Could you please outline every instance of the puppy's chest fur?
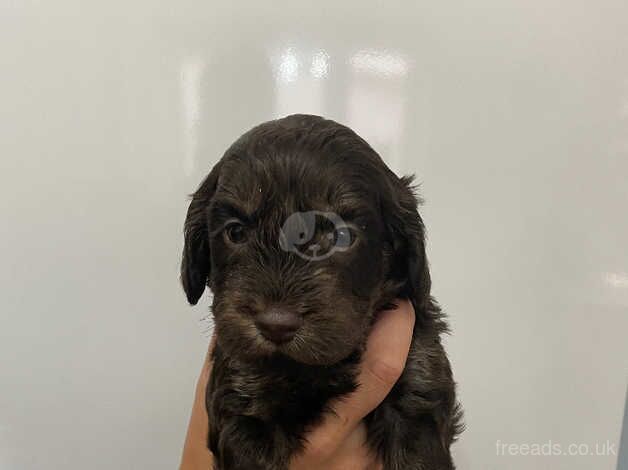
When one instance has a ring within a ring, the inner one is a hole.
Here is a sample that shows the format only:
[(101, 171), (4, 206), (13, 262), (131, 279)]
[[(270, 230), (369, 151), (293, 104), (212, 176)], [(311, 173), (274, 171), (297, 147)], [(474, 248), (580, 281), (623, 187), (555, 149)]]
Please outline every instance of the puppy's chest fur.
[[(330, 366), (311, 366), (297, 363), (288, 359), (280, 357), (252, 363), (226, 357), (218, 345), (214, 350), (212, 376), (207, 392), (207, 407), (213, 418), (224, 419), (230, 416), (238, 416), (251, 418), (261, 427), (266, 427), (268, 431), (292, 437), (289, 447), (299, 448), (304, 433), (311, 427), (318, 423), (333, 399), (353, 392), (357, 387), (356, 379), (361, 352), (356, 351), (340, 362)], [(215, 422), (210, 415), (210, 424)]]
[[(278, 357), (253, 364), (225, 357), (219, 346), (214, 351), (214, 368), (212, 372), (216, 379), (208, 392), (224, 400), (222, 412), (256, 417), (286, 430), (294, 430), (300, 425), (306, 425), (318, 416), (330, 399), (352, 392), (356, 387), (355, 379), (360, 357), (357, 351), (339, 363), (329, 366), (309, 366)], [(235, 407), (230, 411), (230, 404)]]
[[(206, 405), (209, 416), (208, 446), (216, 458), (215, 469), (282, 470), (288, 469), (290, 458), (304, 448), (306, 433), (320, 423), (325, 413), (333, 413), (334, 400), (346, 396), (358, 388), (357, 378), (366, 340), (374, 318), (355, 350), (345, 358), (331, 365), (311, 365), (300, 363), (280, 354), (254, 360), (246, 360), (226, 354), (218, 343), (214, 349), (212, 373), (206, 392)], [(375, 311), (393, 307), (394, 292), (383, 291), (379, 302), (370, 307)]]

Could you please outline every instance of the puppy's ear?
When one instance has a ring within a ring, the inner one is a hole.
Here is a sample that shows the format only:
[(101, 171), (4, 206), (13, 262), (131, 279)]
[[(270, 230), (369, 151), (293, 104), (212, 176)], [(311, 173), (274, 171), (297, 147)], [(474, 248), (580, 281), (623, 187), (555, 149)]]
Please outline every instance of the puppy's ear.
[(189, 303), (194, 306), (202, 295), (207, 284), (211, 266), (209, 240), (209, 232), (207, 222), (207, 208), (216, 190), (220, 169), (220, 163), (218, 163), (193, 195), (188, 209), (184, 227), (184, 246), (181, 267), (181, 281)]
[(408, 176), (400, 178), (392, 174), (394, 181), (391, 200), (389, 200), (384, 212), (393, 246), (395, 271), (396, 275), (405, 280), (401, 295), (411, 300), (417, 313), (425, 311), (430, 300), (431, 280), (425, 250), (425, 241), (424, 224), (418, 212), (419, 200), (412, 185), (413, 177)]

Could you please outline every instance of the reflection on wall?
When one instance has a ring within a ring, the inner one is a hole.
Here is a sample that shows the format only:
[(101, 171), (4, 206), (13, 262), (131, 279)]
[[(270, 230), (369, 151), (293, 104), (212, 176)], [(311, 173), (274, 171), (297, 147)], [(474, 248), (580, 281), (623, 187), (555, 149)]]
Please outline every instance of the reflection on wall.
[(184, 152), (183, 169), (186, 176), (192, 175), (196, 162), (196, 155), (198, 148), (198, 142), (199, 124), (201, 116), (201, 86), (202, 78), (205, 67), (204, 61), (199, 57), (189, 57), (182, 63), (180, 78), (181, 83), (182, 115)]
[(298, 51), (295, 47), (290, 47), (271, 54), (270, 59), (273, 72), (275, 76), (275, 102), (274, 117), (280, 117), (294, 113), (325, 114), (324, 107), (325, 98), (324, 93), (325, 82), (329, 69), (329, 55), (323, 50), (318, 50), (309, 53)]
[(401, 151), (400, 146), (404, 122), (404, 88), (409, 69), (409, 63), (400, 53), (390, 51), (364, 50), (356, 53), (351, 57), (349, 63), (351, 68), (350, 79), (347, 92), (348, 99), (347, 106), (347, 124), (366, 139), (382, 156), (393, 170), (398, 170), (401, 162)]
[[(274, 116), (279, 117), (294, 113), (305, 113), (329, 115), (325, 106), (330, 90), (326, 87), (330, 80), (344, 80), (340, 85), (347, 91), (341, 94), (346, 99), (344, 116), (338, 118), (364, 137), (385, 159), (394, 170), (398, 170), (402, 159), (400, 146), (404, 127), (405, 93), (405, 85), (410, 69), (409, 61), (399, 52), (383, 50), (369, 49), (359, 51), (342, 60), (336, 60), (336, 64), (343, 64), (346, 70), (336, 70), (337, 74), (330, 75), (330, 56), (324, 49), (308, 51), (294, 47), (289, 47), (277, 50), (269, 55), (275, 83), (275, 97)], [(333, 83), (334, 87), (338, 87), (339, 83)]]
[(628, 288), (628, 274), (624, 273), (618, 273), (610, 272), (605, 274), (605, 280), (610, 286), (620, 288)]

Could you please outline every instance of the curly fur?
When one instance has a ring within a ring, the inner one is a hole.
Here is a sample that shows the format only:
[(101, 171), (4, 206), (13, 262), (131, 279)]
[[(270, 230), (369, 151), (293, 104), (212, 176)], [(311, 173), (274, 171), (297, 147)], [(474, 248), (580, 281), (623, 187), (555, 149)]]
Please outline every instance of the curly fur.
[[(410, 177), (398, 178), (367, 143), (346, 126), (316, 116), (294, 115), (259, 125), (240, 137), (226, 152), (194, 194), (187, 213), (181, 279), (190, 304), (195, 304), (207, 286), (214, 292), (213, 312), (217, 337), (213, 369), (206, 396), (209, 424), (208, 446), (215, 456), (215, 469), (287, 469), (290, 456), (303, 449), (305, 432), (317, 424), (331, 401), (355, 391), (357, 370), (367, 335), (377, 312), (399, 298), (410, 299), (417, 315), (407, 367), (386, 399), (365, 418), (369, 446), (378, 453), (386, 470), (453, 470), (449, 447), (462, 428), (451, 369), (440, 338), (448, 329), (442, 312), (430, 294), (430, 276), (425, 253), (424, 228)], [(279, 247), (279, 230), (284, 220), (294, 212), (311, 210), (332, 211), (359, 228), (352, 248), (318, 261), (307, 261)], [(264, 339), (255, 326), (254, 317), (274, 304), (300, 314), (304, 323), (291, 341), (277, 345)], [(247, 228), (246, 242), (234, 245), (225, 236), (225, 225), (234, 218)]]

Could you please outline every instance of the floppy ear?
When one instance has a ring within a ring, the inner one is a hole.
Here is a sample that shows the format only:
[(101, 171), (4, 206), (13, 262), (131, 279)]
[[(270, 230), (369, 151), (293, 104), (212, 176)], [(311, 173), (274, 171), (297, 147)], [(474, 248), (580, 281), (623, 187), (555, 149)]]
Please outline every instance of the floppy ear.
[(393, 186), (392, 197), (385, 215), (389, 231), (392, 239), (394, 255), (395, 270), (398, 275), (406, 279), (400, 295), (410, 299), (414, 306), (419, 318), (419, 312), (424, 312), (430, 300), (431, 280), (425, 250), (425, 238), (423, 222), (417, 210), (419, 202), (412, 185), (413, 177), (407, 176), (400, 178), (393, 175), (395, 181)]
[(218, 163), (192, 196), (192, 200), (189, 206), (184, 226), (184, 246), (181, 267), (181, 281), (189, 303), (194, 306), (202, 295), (208, 282), (211, 263), (209, 241), (209, 232), (207, 224), (207, 208), (215, 192), (220, 169), (220, 163)]

